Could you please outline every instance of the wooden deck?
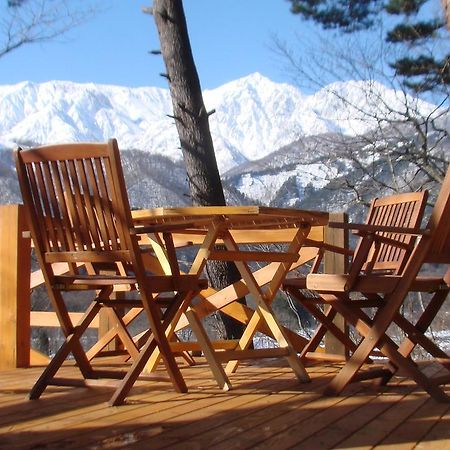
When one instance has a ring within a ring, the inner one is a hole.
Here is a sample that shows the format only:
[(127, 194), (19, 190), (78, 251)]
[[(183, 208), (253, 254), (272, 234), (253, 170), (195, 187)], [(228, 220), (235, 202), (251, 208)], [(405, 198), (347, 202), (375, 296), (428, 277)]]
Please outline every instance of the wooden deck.
[[(222, 393), (213, 382), (208, 368), (203, 363), (182, 369), (190, 390), (188, 394), (177, 394), (166, 382), (138, 382), (131, 392), (126, 405), (111, 408), (106, 405), (112, 390), (106, 387), (84, 388), (49, 387), (40, 400), (30, 401), (26, 399), (27, 392), (43, 368), (18, 369), (0, 372), (0, 448), (49, 449), (102, 449), (117, 448), (148, 449), (171, 448), (196, 449), (263, 449), (382, 448), (398, 449), (425, 448), (442, 450), (450, 447), (450, 404), (440, 404), (415, 387), (413, 383), (399, 378), (395, 380), (396, 385), (382, 391), (372, 390), (368, 384), (357, 383), (349, 387), (341, 397), (322, 397), (321, 390), (338, 366), (322, 363), (307, 368), (313, 382), (299, 385), (289, 368), (280, 366), (279, 360), (257, 365), (243, 364), (231, 378), (233, 390)], [(75, 375), (78, 370), (70, 366), (64, 366), (65, 375)]]

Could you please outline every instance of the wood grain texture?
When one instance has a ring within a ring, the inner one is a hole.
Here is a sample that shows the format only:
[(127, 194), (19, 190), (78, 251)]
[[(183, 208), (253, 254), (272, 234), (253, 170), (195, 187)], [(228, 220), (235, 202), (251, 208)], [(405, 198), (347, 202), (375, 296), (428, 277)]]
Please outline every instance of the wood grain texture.
[[(169, 383), (139, 382), (132, 390), (125, 405), (112, 409), (106, 405), (112, 389), (106, 387), (97, 389), (57, 387), (50, 387), (44, 400), (28, 401), (23, 397), (38, 375), (40, 368), (18, 369), (0, 372), (0, 447), (5, 448), (25, 448), (68, 449), (91, 448), (190, 448), (207, 449), (294, 448), (298, 449), (349, 448), (401, 449), (424, 448), (450, 448), (450, 405), (437, 403), (408, 379), (398, 378), (394, 379), (395, 391), (368, 391), (365, 383), (358, 383), (351, 386), (344, 396), (328, 398), (322, 396), (323, 387), (339, 367), (337, 363), (314, 365), (307, 368), (312, 383), (300, 385), (286, 365), (267, 361), (262, 365), (243, 363), (239, 371), (230, 377), (234, 389), (225, 393), (217, 387), (204, 360), (199, 358), (195, 366), (182, 368), (190, 393), (181, 394), (174, 392)], [(117, 369), (121, 367), (111, 359), (97, 362), (104, 368)], [(67, 362), (63, 368), (63, 375), (70, 377), (78, 370)]]

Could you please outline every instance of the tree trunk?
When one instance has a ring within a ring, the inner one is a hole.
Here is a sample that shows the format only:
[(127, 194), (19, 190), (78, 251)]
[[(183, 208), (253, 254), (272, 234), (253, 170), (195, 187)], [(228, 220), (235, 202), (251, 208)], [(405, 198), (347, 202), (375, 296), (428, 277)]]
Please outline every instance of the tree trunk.
[(450, 1), (448, 0), (441, 0), (443, 9), (444, 10), (444, 14), (446, 21), (448, 30), (450, 31)]
[[(184, 12), (182, 0), (154, 0), (152, 13), (157, 27), (161, 46), (161, 52), (165, 63), (173, 107), (173, 114), (179, 137), (189, 183), (191, 197), (193, 205), (206, 206), (225, 206), (225, 199), (219, 173), (209, 126), (208, 115), (204, 105), (201, 88), (191, 49)], [(240, 279), (239, 273), (234, 264), (218, 262), (208, 262), (207, 273), (213, 288), (220, 289)], [(227, 338), (238, 338), (242, 333), (242, 325), (225, 315), (221, 315), (227, 334)]]

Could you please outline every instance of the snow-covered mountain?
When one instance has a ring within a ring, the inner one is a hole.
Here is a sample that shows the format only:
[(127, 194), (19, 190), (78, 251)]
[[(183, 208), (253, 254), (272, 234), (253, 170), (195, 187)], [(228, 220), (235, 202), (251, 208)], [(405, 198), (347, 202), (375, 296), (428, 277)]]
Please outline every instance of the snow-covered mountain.
[[(222, 173), (239, 165), (262, 158), (300, 138), (324, 133), (339, 132), (350, 136), (364, 133), (376, 124), (360, 112), (370, 110), (386, 115), (394, 114), (387, 109), (386, 105), (393, 109), (404, 107), (405, 101), (399, 94), (378, 84), (363, 82), (335, 83), (312, 95), (304, 95), (296, 88), (287, 84), (277, 84), (256, 73), (246, 77), (226, 84), (216, 89), (203, 92), (207, 110), (217, 110), (209, 119), (219, 167)], [(182, 159), (174, 121), (167, 116), (171, 111), (171, 100), (168, 90), (151, 87), (145, 88), (131, 88), (106, 85), (84, 84), (62, 81), (51, 81), (43, 83), (22, 82), (18, 84), (0, 86), (0, 148), (11, 149), (18, 144), (27, 145), (76, 141), (101, 141), (116, 137), (122, 150), (135, 149), (166, 156), (175, 161)], [(423, 113), (431, 111), (435, 106), (424, 102), (412, 105)]]
[[(333, 211), (347, 211), (353, 220), (360, 220), (364, 215), (360, 199), (366, 200), (389, 193), (390, 182), (407, 180), (410, 169), (397, 152), (394, 156), (397, 165), (395, 177), (392, 172), (392, 160), (382, 153), (384, 148), (394, 149), (415, 141), (417, 131), (404, 124), (391, 122), (408, 107), (408, 115), (426, 117), (432, 110), (439, 119), (439, 128), (450, 129), (448, 110), (441, 114), (435, 105), (410, 98), (376, 83), (357, 81), (332, 84), (311, 95), (306, 95), (291, 85), (274, 83), (257, 73), (203, 93), (207, 110), (217, 110), (210, 117), (210, 126), (228, 205), (253, 204)], [(169, 90), (154, 88), (135, 88), (56, 81), (37, 84), (29, 82), (0, 86), (0, 203), (21, 203), (21, 199), (12, 152), (17, 145), (27, 146), (59, 142), (104, 141), (113, 137), (118, 139), (130, 203), (133, 208), (186, 205), (190, 203), (188, 183), (173, 119), (169, 118), (172, 109)], [(443, 162), (450, 160), (450, 140), (430, 126), (428, 143), (433, 149), (430, 155)], [(372, 165), (380, 184), (375, 184), (358, 165), (366, 160), (379, 163)], [(413, 181), (422, 186), (416, 167), (412, 172)], [(412, 183), (405, 187), (413, 190), (417, 187)], [(353, 189), (356, 185), (359, 189), (357, 197)]]
[[(408, 107), (408, 115), (417, 114), (424, 117), (432, 111), (439, 117), (440, 127), (450, 127), (449, 115), (435, 111), (435, 105), (411, 98), (377, 83), (357, 81), (334, 83), (311, 95), (305, 95), (293, 86), (275, 83), (256, 73), (203, 93), (207, 110), (217, 110), (209, 119), (217, 158), (229, 204), (259, 203), (275, 206), (288, 206), (334, 210), (348, 210), (351, 196), (344, 194), (341, 188), (350, 180), (358, 180), (363, 176), (342, 152), (357, 152), (360, 158), (371, 158), (367, 144), (396, 147), (399, 132), (407, 138), (412, 131), (399, 124), (390, 138), (388, 119), (392, 120)], [(156, 88), (135, 88), (56, 81), (42, 83), (24, 83), (0, 86), (0, 203), (19, 203), (20, 198), (11, 151), (18, 144), (23, 146), (62, 142), (101, 141), (114, 137), (118, 139), (131, 202), (134, 207), (174, 206), (189, 203), (189, 193), (175, 125), (171, 117), (171, 100), (168, 90)], [(436, 136), (438, 157), (442, 160), (450, 156), (450, 143)], [(367, 196), (383, 194), (368, 192)]]

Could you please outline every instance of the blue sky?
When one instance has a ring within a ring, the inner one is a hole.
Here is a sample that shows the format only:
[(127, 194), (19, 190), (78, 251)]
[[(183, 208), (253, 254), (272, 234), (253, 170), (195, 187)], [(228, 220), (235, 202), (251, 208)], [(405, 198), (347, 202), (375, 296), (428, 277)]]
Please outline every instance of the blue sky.
[[(106, 9), (89, 22), (73, 30), (64, 38), (49, 43), (29, 45), (0, 58), (0, 84), (12, 84), (26, 80), (41, 82), (55, 79), (132, 86), (152, 86), (167, 87), (167, 82), (158, 74), (164, 71), (162, 57), (148, 54), (149, 50), (160, 48), (153, 17), (140, 11), (142, 7), (151, 5), (151, 0), (105, 0), (100, 2)], [(287, 42), (295, 42), (296, 35), (305, 30), (306, 25), (289, 11), (290, 3), (285, 0), (183, 0), (195, 60), (203, 89), (211, 89), (254, 72), (258, 72), (274, 81), (290, 82), (289, 75), (271, 48), (274, 35)]]

